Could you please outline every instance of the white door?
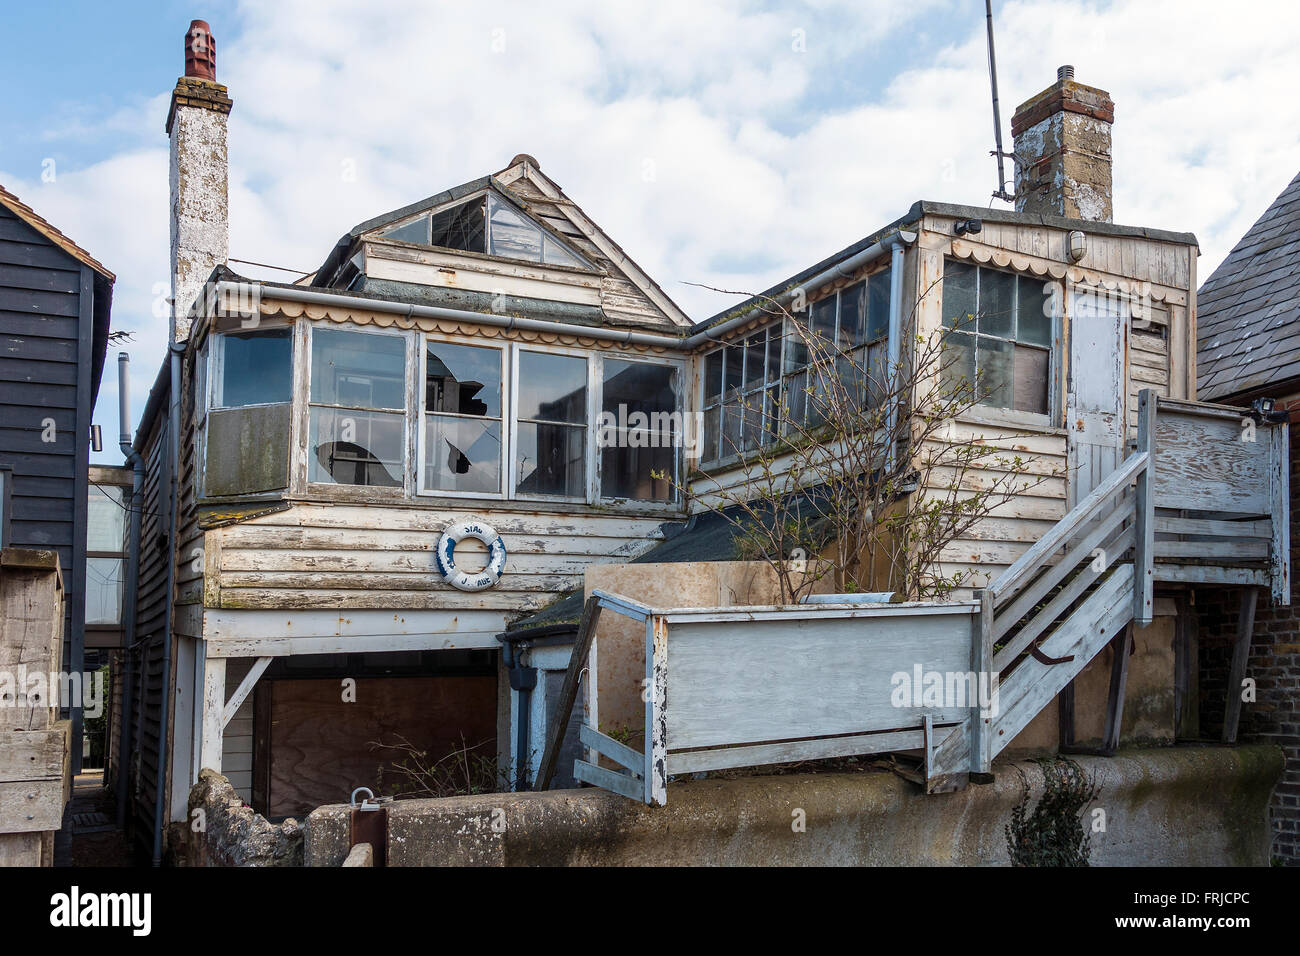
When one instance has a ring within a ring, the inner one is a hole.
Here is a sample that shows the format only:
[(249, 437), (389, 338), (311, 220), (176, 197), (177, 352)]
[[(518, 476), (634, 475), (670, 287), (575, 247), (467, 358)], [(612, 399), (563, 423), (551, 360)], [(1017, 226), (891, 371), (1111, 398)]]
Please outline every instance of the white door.
[(1069, 470), (1069, 502), (1071, 507), (1088, 495), (1126, 456), (1126, 400), (1129, 304), (1118, 297), (1076, 288), (1072, 290), (1070, 310), (1067, 416)]

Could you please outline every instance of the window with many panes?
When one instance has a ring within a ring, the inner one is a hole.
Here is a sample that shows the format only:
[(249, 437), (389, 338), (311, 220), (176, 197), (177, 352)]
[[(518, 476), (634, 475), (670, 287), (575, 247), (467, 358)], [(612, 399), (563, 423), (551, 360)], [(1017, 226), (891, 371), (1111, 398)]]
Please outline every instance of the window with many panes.
[(942, 291), (944, 338), (942, 377), (947, 388), (955, 390), (964, 382), (975, 387), (975, 401), (979, 404), (1045, 415), (1051, 412), (1052, 348), (1053, 331), (1051, 285), (1043, 281), (948, 259), (945, 263)]
[(878, 407), (886, 390), (891, 270), (887, 269), (812, 303), (804, 326), (823, 365), (815, 365), (804, 338), (778, 321), (705, 356), (703, 404), (705, 420), (701, 462), (715, 461), (750, 452), (790, 430), (790, 421), (781, 422), (783, 410), (794, 422), (814, 424), (824, 415), (825, 402), (817, 397), (829, 375), (848, 380), (849, 397), (870, 407)]
[(407, 335), (315, 327), (311, 333), (310, 404), (308, 427), (308, 481), (315, 482), (402, 488), (404, 483)]

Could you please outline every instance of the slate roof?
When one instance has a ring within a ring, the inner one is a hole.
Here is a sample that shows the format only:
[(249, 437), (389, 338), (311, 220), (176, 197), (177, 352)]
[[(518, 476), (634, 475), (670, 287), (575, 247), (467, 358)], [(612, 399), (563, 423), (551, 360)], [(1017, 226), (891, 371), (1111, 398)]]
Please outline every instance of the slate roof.
[(1209, 402), (1274, 386), (1300, 377), (1300, 175), (1298, 173), (1198, 291), (1198, 399)]

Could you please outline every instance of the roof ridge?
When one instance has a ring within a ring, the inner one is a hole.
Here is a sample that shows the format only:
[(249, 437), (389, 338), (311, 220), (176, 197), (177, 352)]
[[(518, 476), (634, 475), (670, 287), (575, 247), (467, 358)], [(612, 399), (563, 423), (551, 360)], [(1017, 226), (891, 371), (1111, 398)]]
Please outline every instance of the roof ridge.
[(0, 202), (31, 227), (76, 259), (102, 275), (110, 282), (115, 282), (115, 275), (88, 252), (40, 215), (30, 206), (23, 202), (13, 193), (0, 184)]

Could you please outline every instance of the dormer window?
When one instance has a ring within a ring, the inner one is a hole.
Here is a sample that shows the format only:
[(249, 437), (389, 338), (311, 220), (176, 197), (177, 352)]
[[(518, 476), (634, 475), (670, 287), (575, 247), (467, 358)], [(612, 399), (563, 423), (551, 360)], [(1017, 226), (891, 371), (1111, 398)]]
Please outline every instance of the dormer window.
[(474, 198), (394, 225), (380, 234), (386, 238), (460, 251), (476, 252), (525, 261), (576, 268), (593, 268), (587, 261), (541, 227), (510, 203), (490, 191)]

